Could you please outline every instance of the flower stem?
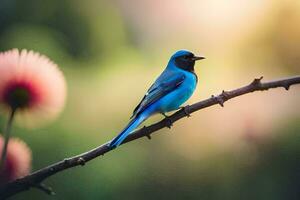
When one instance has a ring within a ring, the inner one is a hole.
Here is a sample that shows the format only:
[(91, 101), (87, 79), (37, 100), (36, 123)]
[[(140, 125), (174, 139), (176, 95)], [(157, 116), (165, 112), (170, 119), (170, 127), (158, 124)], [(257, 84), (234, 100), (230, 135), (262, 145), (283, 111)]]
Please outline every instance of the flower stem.
[(16, 109), (14, 108), (12, 108), (11, 111), (6, 127), (4, 131), (4, 145), (3, 145), (1, 158), (0, 165), (0, 171), (2, 171), (4, 169), (6, 158), (8, 142), (9, 142), (10, 135), (13, 119), (15, 115)]

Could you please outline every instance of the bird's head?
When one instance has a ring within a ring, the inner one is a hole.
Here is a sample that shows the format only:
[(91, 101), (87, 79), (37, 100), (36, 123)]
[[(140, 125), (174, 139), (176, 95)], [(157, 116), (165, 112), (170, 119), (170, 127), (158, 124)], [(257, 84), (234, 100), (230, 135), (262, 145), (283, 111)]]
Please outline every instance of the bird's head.
[(175, 66), (186, 71), (193, 72), (194, 72), (194, 66), (196, 61), (199, 60), (206, 59), (202, 56), (196, 56), (191, 52), (187, 50), (180, 50), (173, 54), (170, 60)]

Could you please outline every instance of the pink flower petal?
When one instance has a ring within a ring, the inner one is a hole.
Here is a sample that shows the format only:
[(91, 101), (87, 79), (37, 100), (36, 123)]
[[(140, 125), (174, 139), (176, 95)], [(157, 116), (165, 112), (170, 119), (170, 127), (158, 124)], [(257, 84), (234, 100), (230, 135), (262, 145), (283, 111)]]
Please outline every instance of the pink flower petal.
[(23, 50), (21, 51), (14, 49), (6, 52), (0, 53), (0, 105), (7, 110), (12, 106), (9, 103), (8, 98), (16, 88), (21, 88), (28, 92), (30, 102), (21, 108), (18, 112), (23, 122), (31, 122), (31, 125), (35, 126), (46, 119), (51, 119), (57, 116), (64, 106), (66, 95), (66, 85), (64, 77), (62, 73), (58, 68), (56, 64), (44, 56), (32, 51)]
[[(12, 180), (19, 178), (28, 174), (29, 174), (31, 167), (31, 151), (27, 145), (22, 141), (21, 140), (16, 138), (11, 138), (8, 144), (7, 155), (4, 170), (0, 172), (0, 183), (5, 183)], [(0, 137), (0, 156), (2, 151), (4, 140), (3, 142), (3, 137)]]

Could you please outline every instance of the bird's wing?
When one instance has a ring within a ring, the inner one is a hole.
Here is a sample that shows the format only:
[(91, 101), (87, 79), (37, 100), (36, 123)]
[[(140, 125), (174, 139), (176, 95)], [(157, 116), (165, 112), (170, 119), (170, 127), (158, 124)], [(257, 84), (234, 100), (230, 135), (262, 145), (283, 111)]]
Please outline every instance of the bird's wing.
[(131, 118), (137, 115), (142, 112), (149, 106), (167, 94), (175, 89), (184, 81), (185, 77), (185, 75), (180, 73), (173, 73), (175, 74), (171, 74), (165, 75), (167, 74), (161, 74), (164, 76), (160, 76), (150, 88), (141, 101), (136, 107), (133, 112), (133, 114)]

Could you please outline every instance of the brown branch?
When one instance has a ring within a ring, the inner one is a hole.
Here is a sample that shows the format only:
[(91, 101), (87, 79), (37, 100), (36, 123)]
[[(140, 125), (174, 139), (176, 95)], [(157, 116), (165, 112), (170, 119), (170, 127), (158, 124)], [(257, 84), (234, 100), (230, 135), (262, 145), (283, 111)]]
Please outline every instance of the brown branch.
[[(182, 118), (188, 116), (192, 113), (210, 106), (218, 104), (223, 107), (224, 103), (228, 100), (242, 95), (256, 91), (262, 91), (267, 90), (273, 88), (282, 87), (288, 90), (290, 86), (296, 84), (300, 84), (300, 76), (296, 76), (289, 78), (267, 82), (261, 82), (262, 78), (255, 79), (248, 85), (234, 90), (228, 91), (224, 91), (217, 96), (213, 96), (207, 99), (185, 107), (171, 115), (171, 116), (162, 120), (161, 121), (147, 127), (142, 128), (133, 132), (132, 134), (128, 136), (124, 142), (125, 143), (138, 139), (144, 136), (151, 139), (150, 135), (159, 130), (165, 127), (170, 127), (173, 123)], [(43, 184), (42, 183), (45, 179), (57, 173), (70, 168), (77, 166), (83, 166), (87, 162), (112, 150), (114, 150), (108, 147), (108, 142), (98, 147), (89, 151), (73, 157), (67, 158), (63, 160), (58, 162), (36, 171), (22, 178), (20, 178), (1, 187), (0, 190), (0, 200), (14, 195), (18, 193), (29, 189), (32, 187), (36, 187), (49, 194), (53, 194), (54, 192)]]

